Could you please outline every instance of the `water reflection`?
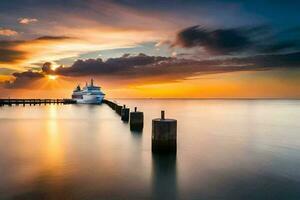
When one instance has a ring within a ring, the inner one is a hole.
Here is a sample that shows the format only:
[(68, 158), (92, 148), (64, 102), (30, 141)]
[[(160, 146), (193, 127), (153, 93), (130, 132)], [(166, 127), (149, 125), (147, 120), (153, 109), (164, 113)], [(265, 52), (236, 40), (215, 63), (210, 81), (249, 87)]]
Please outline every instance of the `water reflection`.
[(63, 151), (62, 140), (62, 136), (58, 127), (57, 110), (57, 106), (53, 105), (49, 105), (49, 118), (47, 121), (46, 133), (45, 144), (45, 151), (44, 156), (45, 170), (52, 173), (58, 173), (61, 171), (60, 169), (63, 162)]
[(141, 138), (143, 134), (143, 131), (134, 131), (132, 130), (130, 131), (133, 137), (137, 138)]
[[(266, 199), (291, 200), (296, 200), (300, 198), (300, 183), (296, 181), (270, 173), (261, 173), (249, 172), (242, 170), (237, 169), (238, 170), (225, 170), (214, 174), (210, 174), (209, 178), (205, 180), (206, 185), (202, 185), (196, 186), (198, 190), (191, 191), (187, 194), (184, 194), (189, 196), (189, 199), (220, 199), (241, 200), (239, 199), (248, 200), (262, 200)], [(185, 199), (184, 197), (181, 199)]]
[[(77, 105), (21, 107), (3, 107), (0, 113), (0, 199), (139, 199), (254, 199), (300, 199), (300, 137), (299, 133), (300, 101), (207, 101), (187, 100), (183, 102), (176, 100), (131, 100), (131, 106), (142, 105), (141, 109), (146, 113), (143, 132), (131, 132), (128, 124), (122, 123), (119, 116), (107, 106), (81, 106)], [(161, 108), (166, 109), (169, 116), (178, 120), (178, 156), (160, 156), (151, 154), (151, 120), (157, 117)]]
[(177, 199), (177, 180), (176, 155), (172, 154), (170, 155), (166, 154), (160, 155), (156, 154), (152, 154), (152, 198), (155, 199)]

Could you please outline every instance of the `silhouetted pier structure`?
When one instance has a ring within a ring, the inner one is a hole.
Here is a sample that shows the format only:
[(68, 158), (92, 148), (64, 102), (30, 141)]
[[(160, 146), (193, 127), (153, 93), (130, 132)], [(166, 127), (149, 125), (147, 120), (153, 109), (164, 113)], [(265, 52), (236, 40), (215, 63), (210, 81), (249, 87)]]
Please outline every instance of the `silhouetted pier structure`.
[(7, 106), (17, 105), (15, 106), (24, 105), (22, 106), (29, 105), (34, 105), (32, 106), (39, 105), (56, 104), (74, 104), (77, 102), (71, 99), (0, 99), (0, 106), (9, 105)]

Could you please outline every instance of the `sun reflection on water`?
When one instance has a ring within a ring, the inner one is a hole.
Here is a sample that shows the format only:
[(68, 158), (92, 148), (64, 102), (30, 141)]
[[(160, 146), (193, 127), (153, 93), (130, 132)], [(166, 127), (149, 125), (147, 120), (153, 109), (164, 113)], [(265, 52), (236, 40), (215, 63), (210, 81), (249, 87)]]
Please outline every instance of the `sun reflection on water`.
[(59, 127), (58, 128), (57, 109), (58, 107), (54, 105), (50, 105), (49, 107), (48, 114), (48, 118), (46, 126), (47, 137), (46, 140), (45, 157), (46, 169), (50, 171), (51, 174), (55, 174), (59, 172), (60, 168), (63, 163), (64, 158), (63, 154), (62, 137)]

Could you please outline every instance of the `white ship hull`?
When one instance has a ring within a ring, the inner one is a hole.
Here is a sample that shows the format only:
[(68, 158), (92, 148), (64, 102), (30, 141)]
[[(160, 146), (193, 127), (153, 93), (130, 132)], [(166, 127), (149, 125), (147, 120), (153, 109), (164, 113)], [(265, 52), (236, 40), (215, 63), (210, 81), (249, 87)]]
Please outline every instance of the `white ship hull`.
[(78, 104), (101, 104), (104, 97), (104, 95), (85, 95), (81, 96), (84, 98), (80, 99), (75, 99)]

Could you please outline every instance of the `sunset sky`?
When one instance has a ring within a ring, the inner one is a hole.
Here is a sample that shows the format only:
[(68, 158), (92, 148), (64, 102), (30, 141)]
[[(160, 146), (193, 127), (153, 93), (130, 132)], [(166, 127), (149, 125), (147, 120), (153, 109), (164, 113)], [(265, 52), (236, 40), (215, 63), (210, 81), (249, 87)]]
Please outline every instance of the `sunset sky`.
[(97, 85), (101, 86), (108, 98), (253, 98), (300, 98), (300, 1), (258, 0), (176, 0), (172, 1), (162, 0), (152, 1), (136, 0), (0, 0), (0, 97), (31, 97), (68, 98), (77, 84), (84, 85), (90, 78), (94, 78)]

